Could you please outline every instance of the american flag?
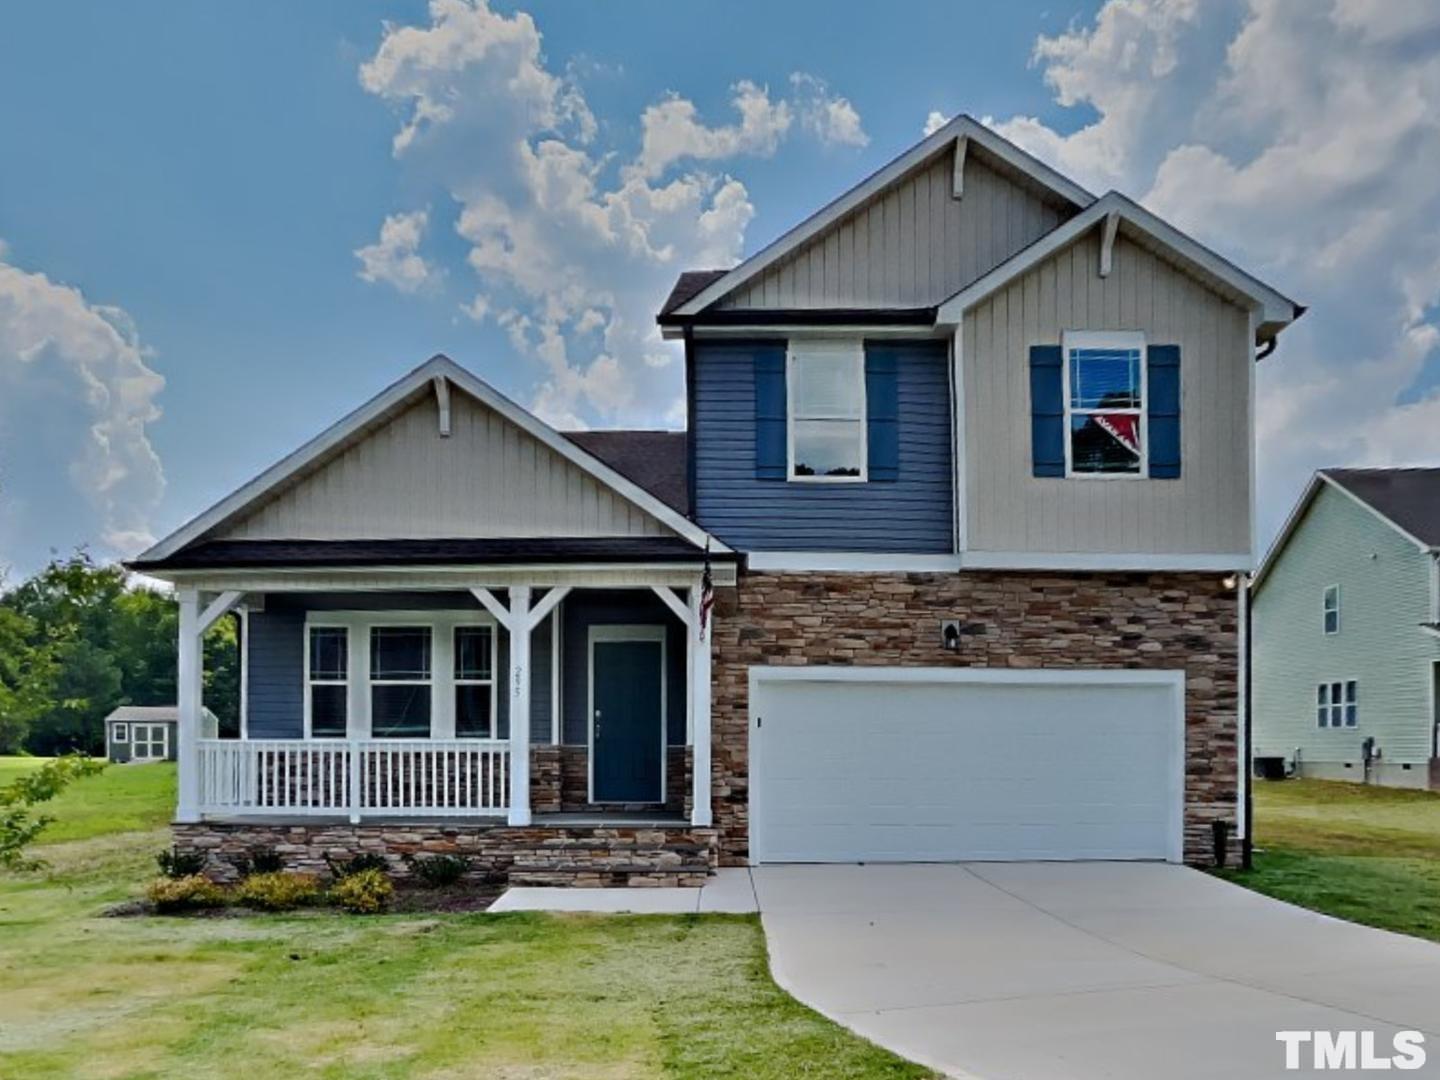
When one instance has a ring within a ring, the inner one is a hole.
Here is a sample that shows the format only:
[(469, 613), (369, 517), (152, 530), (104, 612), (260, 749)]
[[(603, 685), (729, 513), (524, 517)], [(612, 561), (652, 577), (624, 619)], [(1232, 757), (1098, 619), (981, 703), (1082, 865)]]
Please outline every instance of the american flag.
[(711, 568), (709, 544), (707, 539), (705, 554), (705, 559), (701, 582), (701, 589), (699, 607), (699, 638), (704, 641), (708, 629), (711, 611), (715, 601)]

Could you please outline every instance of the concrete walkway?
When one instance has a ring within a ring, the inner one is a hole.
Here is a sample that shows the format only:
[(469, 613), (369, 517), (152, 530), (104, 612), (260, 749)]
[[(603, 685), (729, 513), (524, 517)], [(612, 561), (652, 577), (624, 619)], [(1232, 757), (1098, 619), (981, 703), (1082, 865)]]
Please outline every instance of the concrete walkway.
[(1286, 1071), (1279, 1030), (1374, 1031), (1377, 1050), (1389, 1057), (1393, 1033), (1411, 1028), (1426, 1033), (1427, 1065), (1409, 1076), (1440, 1076), (1440, 946), (1349, 924), (1285, 905), (1185, 868), (1160, 864), (1034, 863), (945, 865), (760, 867), (752, 872), (777, 981), (794, 996), (880, 1045), (955, 1076), (1040, 1079), (1286, 1078), (1311, 1072), (1308, 1046), (1299, 1072)]
[(749, 869), (722, 868), (701, 888), (660, 887), (656, 888), (575, 888), (519, 887), (509, 889), (487, 910), (491, 912), (530, 911), (630, 914), (723, 913), (754, 913), (758, 908)]

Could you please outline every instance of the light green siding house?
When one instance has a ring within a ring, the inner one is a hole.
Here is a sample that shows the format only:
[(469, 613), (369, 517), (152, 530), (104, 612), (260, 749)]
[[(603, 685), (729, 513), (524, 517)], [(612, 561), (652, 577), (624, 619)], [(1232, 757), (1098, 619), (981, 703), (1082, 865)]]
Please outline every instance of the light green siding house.
[(1253, 588), (1253, 752), (1256, 759), (1279, 758), (1299, 775), (1413, 787), (1440, 787), (1436, 742), (1440, 668), (1440, 469), (1348, 469), (1317, 472), (1257, 575)]

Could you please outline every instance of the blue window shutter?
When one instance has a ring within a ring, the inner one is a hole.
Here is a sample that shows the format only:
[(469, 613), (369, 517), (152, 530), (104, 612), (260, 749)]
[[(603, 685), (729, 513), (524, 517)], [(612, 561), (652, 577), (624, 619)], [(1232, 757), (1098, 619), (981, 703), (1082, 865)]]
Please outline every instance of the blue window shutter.
[(1063, 477), (1065, 473), (1063, 375), (1063, 353), (1059, 345), (1037, 345), (1030, 348), (1030, 372), (1033, 475), (1039, 477)]
[(868, 459), (867, 463), (868, 479), (873, 482), (894, 482), (898, 480), (899, 446), (898, 366), (895, 351), (882, 347), (867, 346), (865, 356), (865, 380)]
[(787, 480), (787, 427), (786, 358), (784, 345), (768, 346), (757, 346), (753, 356), (755, 393), (755, 444), (756, 478), (762, 480)]
[(1147, 348), (1148, 437), (1149, 476), (1158, 479), (1173, 479), (1181, 476), (1180, 417), (1180, 347), (1176, 345), (1152, 345)]

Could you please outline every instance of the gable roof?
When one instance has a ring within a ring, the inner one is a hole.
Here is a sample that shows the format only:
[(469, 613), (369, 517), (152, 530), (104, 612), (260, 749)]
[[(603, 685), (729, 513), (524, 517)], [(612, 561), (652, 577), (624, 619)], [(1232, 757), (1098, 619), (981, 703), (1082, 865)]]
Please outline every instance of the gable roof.
[(1324, 470), (1324, 475), (1356, 498), (1365, 503), (1410, 539), (1420, 545), (1433, 549), (1440, 549), (1440, 468), (1346, 468)]
[(160, 563), (221, 525), (253, 508), (291, 479), (304, 474), (385, 421), (438, 379), (468, 394), (696, 546), (722, 552), (730, 549), (656, 496), (544, 422), (444, 355), (436, 355), (239, 489), (142, 553), (130, 564), (137, 567)]
[(588, 430), (562, 433), (569, 439), (680, 513), (688, 516), (690, 508), (687, 475), (687, 435), (683, 432), (656, 430)]
[(1260, 317), (1256, 332), (1257, 340), (1268, 340), (1304, 312), (1304, 308), (1120, 193), (1112, 190), (1084, 210), (971, 283), (938, 305), (937, 324), (955, 325), (964, 312), (1011, 281), (1114, 217), (1118, 226), (1125, 226), (1125, 235), (1158, 247), (1185, 265), (1185, 269), (1223, 294), (1259, 307)]
[(1440, 468), (1352, 468), (1319, 470), (1313, 475), (1266, 555), (1253, 579), (1252, 588), (1258, 589), (1288, 544), (1320, 490), (1329, 487), (1343, 494), (1423, 551), (1440, 553)]
[[(969, 116), (962, 113), (731, 270), (718, 275), (680, 303), (662, 308), (661, 318), (694, 315), (772, 265), (909, 173), (912, 169), (965, 138), (1054, 195), (1077, 208), (1089, 207), (1096, 199), (1092, 194)], [(687, 276), (709, 272), (690, 271), (683, 275), (670, 296), (674, 297)]]

